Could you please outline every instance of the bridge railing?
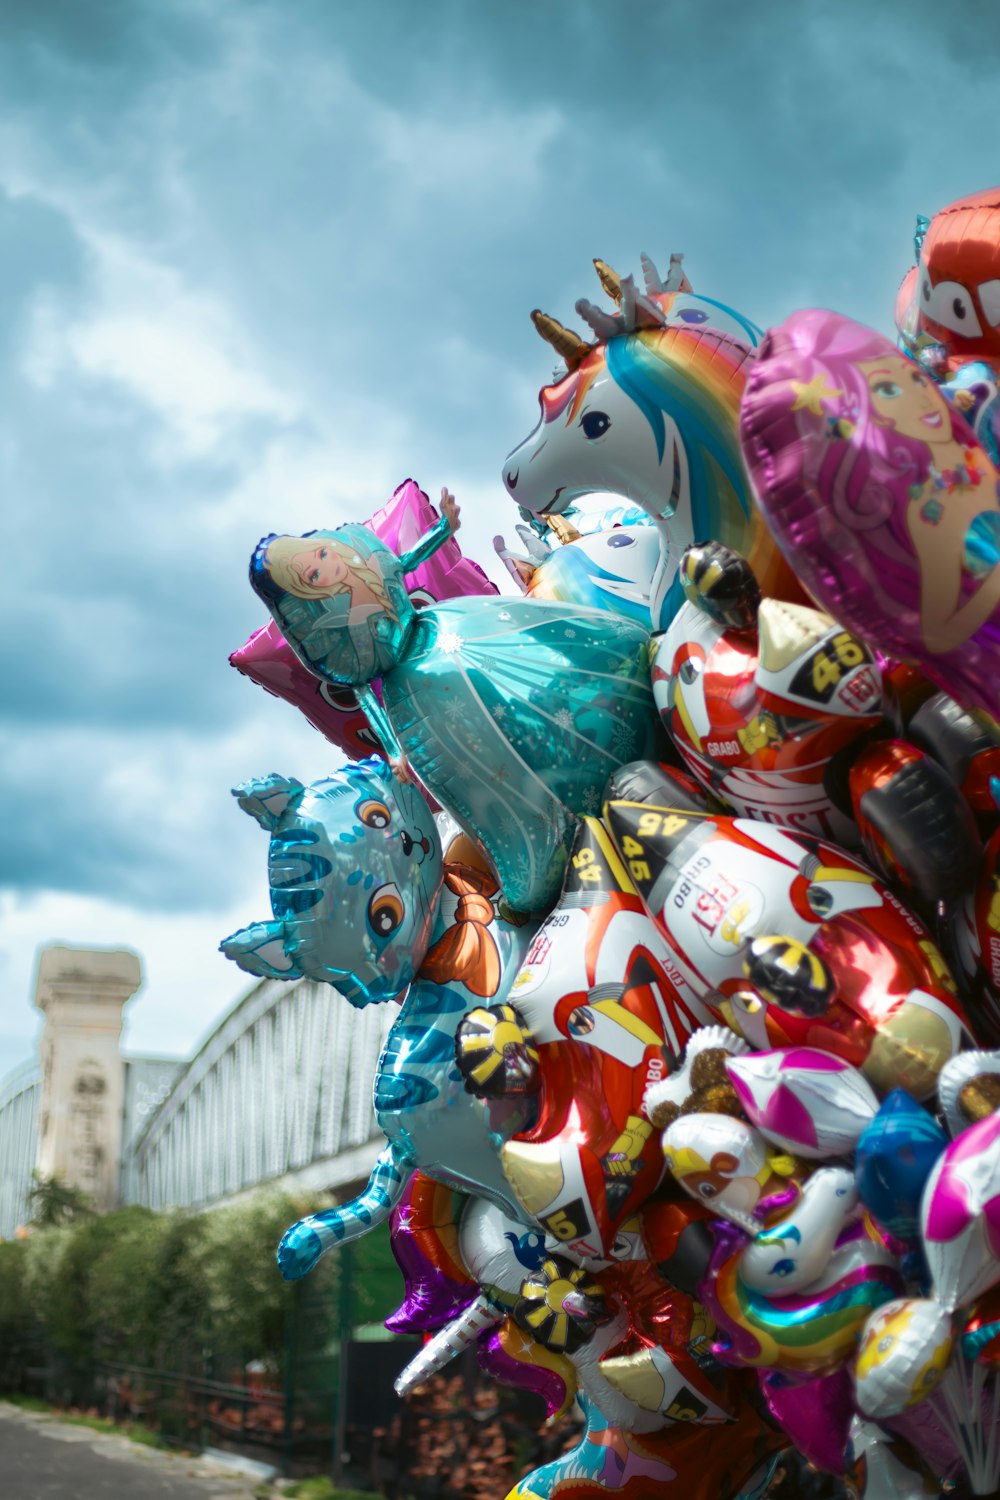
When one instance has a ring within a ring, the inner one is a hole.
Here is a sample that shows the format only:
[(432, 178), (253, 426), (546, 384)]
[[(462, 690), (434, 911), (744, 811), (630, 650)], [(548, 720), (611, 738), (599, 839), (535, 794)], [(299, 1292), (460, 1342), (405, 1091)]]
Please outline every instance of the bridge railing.
[(0, 1085), (0, 1239), (11, 1239), (17, 1228), (25, 1223), (29, 1213), (28, 1198), (32, 1185), (32, 1173), (35, 1166), (41, 1081), (41, 1071), (36, 1062), (32, 1061), (23, 1065), (7, 1076)]
[(123, 1167), (123, 1201), (153, 1207), (204, 1207), (227, 1200), (262, 1183), (297, 1178), (304, 1188), (336, 1187), (368, 1174), (380, 1140), (371, 1109), (372, 1087), (378, 1056), (398, 1007), (389, 1004), (357, 1010), (329, 985), (305, 979), (289, 983), (263, 979), (230, 1011), (189, 1064), (130, 1149)]

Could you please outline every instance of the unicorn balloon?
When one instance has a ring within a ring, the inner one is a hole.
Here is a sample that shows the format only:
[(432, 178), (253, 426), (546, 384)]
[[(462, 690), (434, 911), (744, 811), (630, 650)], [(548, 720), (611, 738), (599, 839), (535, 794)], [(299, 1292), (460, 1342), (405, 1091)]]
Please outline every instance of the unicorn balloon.
[(354, 1006), (407, 997), (388, 1035), (376, 1072), (373, 1100), (377, 1122), (389, 1139), (361, 1196), (336, 1209), (311, 1215), (286, 1231), (277, 1254), (285, 1279), (302, 1278), (328, 1248), (360, 1237), (388, 1218), (416, 1167), (452, 1187), (483, 1195), (515, 1219), (524, 1217), (504, 1178), (496, 1146), (530, 1122), (534, 1106), (529, 1098), (495, 1104), (472, 1098), (455, 1066), (455, 1027), (477, 1002), (503, 1000), (534, 934), (534, 926), (504, 920), (495, 911), (496, 879), (480, 865), (470, 841), (461, 837), (444, 851), (426, 800), (415, 788), (398, 782), (378, 758), (342, 768), (312, 787), (274, 774), (246, 783), (234, 791), (241, 806), (271, 834), (269, 869), (273, 918), (240, 930), (222, 942), (222, 951), (251, 974), (280, 979), (307, 977), (334, 984)]
[(563, 514), (575, 498), (594, 491), (609, 491), (632, 499), (652, 518), (660, 536), (660, 558), (649, 597), (654, 631), (665, 629), (684, 598), (676, 574), (683, 549), (693, 541), (719, 540), (750, 559), (766, 593), (798, 598), (799, 594), (755, 506), (741, 464), (737, 431), (740, 400), (752, 354), (762, 332), (741, 314), (719, 302), (693, 293), (675, 255), (665, 282), (644, 255), (645, 295), (599, 260), (594, 262), (603, 287), (619, 306), (613, 316), (582, 298), (575, 306), (597, 337), (590, 344), (539, 310), (531, 314), (537, 330), (561, 355), (566, 368), (540, 394), (541, 417), (534, 431), (508, 455), (503, 468), (504, 484), (527, 518)]
[(574, 523), (583, 517), (551, 516), (546, 541), (540, 540), (530, 526), (520, 525), (517, 530), (527, 555), (514, 552), (500, 535), (494, 538), (495, 549), (520, 589), (530, 597), (602, 609), (639, 623), (649, 631), (652, 627), (649, 603), (650, 589), (659, 565), (660, 538), (644, 512), (632, 510), (636, 519), (626, 525), (602, 515), (602, 528), (584, 535)]

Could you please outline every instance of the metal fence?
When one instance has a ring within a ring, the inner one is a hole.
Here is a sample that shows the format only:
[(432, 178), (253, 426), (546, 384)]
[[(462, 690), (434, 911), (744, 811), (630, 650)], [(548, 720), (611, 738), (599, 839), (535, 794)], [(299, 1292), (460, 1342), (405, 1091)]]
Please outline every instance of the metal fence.
[(96, 1413), (116, 1421), (139, 1425), (162, 1443), (189, 1450), (230, 1449), (275, 1466), (285, 1475), (326, 1472), (339, 1479), (349, 1472), (366, 1477), (374, 1433), (389, 1426), (399, 1407), (393, 1381), (420, 1345), (418, 1339), (404, 1338), (373, 1342), (354, 1337), (363, 1296), (355, 1281), (356, 1246), (342, 1248), (333, 1275), (315, 1276), (289, 1287), (283, 1352), (268, 1363), (254, 1356), (255, 1351), (223, 1346), (209, 1327), (167, 1344), (162, 1360), (142, 1362), (122, 1357), (107, 1344), (93, 1346), (86, 1359), (67, 1357), (39, 1327), (0, 1353), (0, 1389), (41, 1398), (58, 1407)]
[(255, 1369), (253, 1364), (232, 1366), (217, 1377), (107, 1361), (84, 1365), (65, 1360), (40, 1347), (16, 1384), (20, 1390), (63, 1408), (95, 1413), (117, 1422), (142, 1427), (160, 1442), (189, 1452), (220, 1448), (275, 1466), (284, 1476), (323, 1473), (364, 1486), (372, 1482), (377, 1439), (387, 1431), (400, 1406), (392, 1382), (414, 1352), (413, 1341), (399, 1340), (389, 1343), (347, 1342), (342, 1351), (304, 1356), (283, 1373)]
[(526, 1469), (552, 1458), (576, 1435), (576, 1423), (563, 1422), (544, 1429), (539, 1398), (499, 1388), (480, 1373), (472, 1350), (403, 1404), (392, 1390), (395, 1378), (419, 1345), (419, 1340), (399, 1339), (390, 1342), (346, 1341), (340, 1349), (316, 1351), (310, 1345), (310, 1296), (302, 1295), (289, 1337), (289, 1357), (280, 1373), (246, 1364), (207, 1361), (201, 1374), (109, 1361), (80, 1365), (38, 1345), (18, 1374), (17, 1388), (61, 1407), (100, 1415), (132, 1428), (141, 1427), (158, 1441), (185, 1451), (226, 1450), (272, 1466), (287, 1478), (322, 1473), (351, 1488), (371, 1490), (395, 1500), (495, 1500)]

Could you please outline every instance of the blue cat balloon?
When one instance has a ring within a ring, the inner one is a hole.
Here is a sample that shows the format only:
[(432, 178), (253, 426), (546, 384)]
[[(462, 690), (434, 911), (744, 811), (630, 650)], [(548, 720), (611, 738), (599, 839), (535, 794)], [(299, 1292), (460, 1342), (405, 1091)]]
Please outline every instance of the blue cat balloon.
[(397, 996), (409, 984), (427, 951), (443, 876), (441, 847), (429, 805), (416, 788), (397, 783), (385, 763), (374, 757), (307, 787), (294, 779), (273, 775), (246, 783), (234, 791), (240, 805), (270, 833), (269, 878), (273, 920), (258, 923), (224, 940), (223, 951), (251, 974), (281, 978), (311, 977), (333, 983), (351, 1003), (360, 1006)]
[(405, 996), (378, 1063), (374, 1091), (375, 1118), (389, 1140), (363, 1193), (342, 1207), (309, 1216), (288, 1230), (279, 1249), (279, 1267), (289, 1280), (305, 1275), (325, 1249), (355, 1239), (388, 1218), (416, 1167), (445, 1184), (486, 1197), (515, 1219), (524, 1219), (503, 1174), (498, 1152), (505, 1139), (532, 1123), (534, 1099), (490, 1103), (468, 1093), (455, 1063), (455, 1029), (470, 1008), (504, 1000), (535, 931), (534, 924), (505, 921), (495, 911), (496, 882), (481, 868), (444, 860), (438, 833), (426, 801), (415, 788), (397, 783), (383, 761), (374, 759), (345, 767), (312, 787), (273, 774), (235, 789), (239, 802), (271, 835), (269, 866), (273, 920), (255, 923), (224, 940), (221, 950), (251, 974), (290, 980), (303, 976), (332, 983), (356, 1006)]
[[(401, 559), (364, 528), (352, 525), (300, 537), (267, 537), (259, 544), (251, 562), (250, 579), (290, 645), (310, 671), (339, 685), (351, 685), (401, 777), (412, 767), (430, 792), (488, 852), (510, 905), (523, 912), (549, 907), (559, 892), (578, 814), (596, 812), (607, 776), (619, 765), (652, 752), (656, 721), (648, 678), (648, 632), (638, 624), (587, 608), (554, 602), (497, 597), (451, 600), (416, 612), (406, 593), (402, 578), (451, 534), (447, 515)], [(367, 684), (382, 677), (383, 705)]]

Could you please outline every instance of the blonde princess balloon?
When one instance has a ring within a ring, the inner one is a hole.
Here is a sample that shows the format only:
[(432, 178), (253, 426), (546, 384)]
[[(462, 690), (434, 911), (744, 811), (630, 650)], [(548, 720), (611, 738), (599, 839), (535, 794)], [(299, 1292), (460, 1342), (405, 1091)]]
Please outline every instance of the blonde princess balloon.
[[(406, 590), (404, 577), (442, 545), (457, 524), (457, 506), (445, 491), (440, 521), (400, 558), (364, 527), (351, 524), (301, 537), (266, 537), (251, 559), (250, 579), (291, 648), (310, 671), (333, 684), (356, 687), (358, 699), (401, 781), (413, 772), (490, 856), (509, 904), (522, 912), (546, 909), (558, 895), (579, 814), (597, 811), (603, 786), (613, 769), (652, 750), (655, 719), (648, 673), (648, 632), (636, 623), (576, 605), (496, 596), (457, 598), (417, 611)], [(369, 684), (382, 679), (382, 704)]]
[(299, 657), (316, 675), (343, 686), (365, 686), (394, 665), (416, 614), (405, 585), (405, 575), (427, 561), (459, 527), (458, 510), (452, 495), (442, 490), (442, 517), (411, 549), (397, 556), (364, 526), (352, 523), (330, 531), (317, 531), (300, 537), (271, 535), (260, 542), (251, 561), (251, 584), (266, 603)]

